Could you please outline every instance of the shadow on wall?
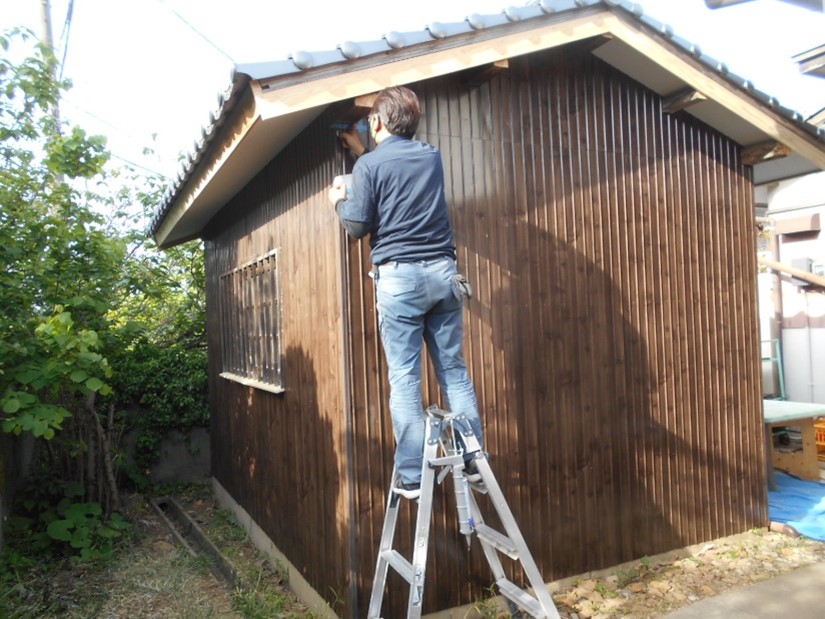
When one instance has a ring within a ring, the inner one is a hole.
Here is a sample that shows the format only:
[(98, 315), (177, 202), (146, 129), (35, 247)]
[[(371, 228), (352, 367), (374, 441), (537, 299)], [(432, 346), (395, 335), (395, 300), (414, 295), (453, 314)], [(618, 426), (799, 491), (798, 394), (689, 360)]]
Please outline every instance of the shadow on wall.
[(532, 526), (526, 527), (525, 536), (543, 559), (545, 574), (557, 577), (605, 567), (683, 545), (680, 536), (669, 520), (668, 506), (662, 505), (672, 454), (686, 446), (666, 431), (656, 417), (661, 411), (645, 339), (625, 317), (644, 303), (627, 299), (607, 274), (569, 243), (535, 227), (529, 231), (532, 268), (524, 264), (500, 266), (501, 286), (492, 292), (493, 346), (503, 351), (503, 390), (497, 394), (499, 416), (486, 420), (491, 436), (490, 451), (516, 455), (501, 462), (500, 478), (516, 489), (518, 504)]
[[(493, 467), (539, 566), (549, 580), (615, 565), (715, 537), (727, 521), (742, 519), (740, 488), (728, 496), (726, 479), (742, 479), (744, 472), (732, 455), (722, 453), (713, 410), (702, 410), (694, 395), (703, 388), (678, 350), (663, 350), (664, 331), (671, 330), (674, 341), (680, 337), (667, 307), (650, 289), (630, 294), (621, 289), (636, 290), (635, 277), (644, 277), (649, 266), (625, 258), (620, 277), (629, 281), (617, 281), (575, 247), (581, 238), (565, 241), (532, 224), (520, 238), (529, 240), (529, 253), (490, 252), (498, 241), (470, 246), (471, 276), (479, 294), (468, 306), (467, 329), (475, 341), (469, 345), (474, 355), (494, 360), (489, 370), (476, 363), (473, 368), (475, 382), (494, 386), (479, 394)], [(487, 564), (478, 560), (477, 583), (486, 584), (490, 578)], [(664, 348), (679, 346), (671, 341)]]
[(250, 489), (250, 495), (238, 497), (240, 503), (315, 591), (321, 593), (331, 605), (345, 599), (348, 558), (347, 522), (338, 522), (340, 478), (332, 423), (318, 408), (318, 382), (313, 360), (302, 348), (288, 347), (284, 353), (283, 366), (287, 393), (276, 395), (249, 388), (244, 404), (233, 407), (231, 424), (233, 469), (248, 479), (234, 487)]

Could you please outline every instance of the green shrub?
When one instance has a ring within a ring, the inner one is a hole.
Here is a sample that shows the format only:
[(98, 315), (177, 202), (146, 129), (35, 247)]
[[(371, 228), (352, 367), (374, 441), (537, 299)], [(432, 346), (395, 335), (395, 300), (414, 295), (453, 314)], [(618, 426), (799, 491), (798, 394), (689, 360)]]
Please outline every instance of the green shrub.
[(64, 558), (81, 562), (110, 558), (117, 543), (132, 526), (117, 513), (113, 513), (108, 519), (104, 518), (103, 509), (99, 503), (84, 501), (85, 489), (74, 482), (49, 481), (45, 479), (31, 479), (27, 485), (18, 492), (13, 513), (4, 524), (5, 537), (9, 547), (3, 554), (0, 570), (4, 575), (25, 557), (25, 563), (31, 565), (38, 561), (47, 563)]
[(132, 411), (130, 422), (138, 427), (138, 435), (135, 459), (140, 470), (147, 470), (157, 461), (160, 437), (170, 430), (183, 430), (194, 427), (209, 427), (207, 358), (205, 348), (189, 347), (179, 344), (159, 345), (142, 338), (110, 359), (113, 370), (112, 384), (121, 408)]

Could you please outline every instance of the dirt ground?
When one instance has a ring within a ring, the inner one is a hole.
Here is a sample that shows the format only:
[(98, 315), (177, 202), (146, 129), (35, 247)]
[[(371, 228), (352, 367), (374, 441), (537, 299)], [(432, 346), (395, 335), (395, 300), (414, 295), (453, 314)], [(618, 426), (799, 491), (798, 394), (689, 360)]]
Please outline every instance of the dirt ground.
[[(825, 562), (825, 544), (801, 537), (793, 537), (778, 531), (755, 530), (654, 559), (644, 559), (634, 564), (609, 571), (600, 577), (578, 581), (553, 596), (563, 619), (602, 619), (624, 617), (639, 619), (651, 619), (659, 617), (698, 600), (769, 578), (818, 562)], [(182, 497), (181, 503), (205, 531), (215, 530), (213, 524), (221, 513), (211, 495)], [(476, 612), (467, 616), (505, 616), (482, 600), (476, 606)], [(263, 576), (283, 583), (275, 572), (268, 571)], [(254, 550), (248, 549), (243, 553), (255, 555)], [(161, 539), (165, 539), (165, 533), (158, 531)], [(221, 592), (216, 592), (216, 597), (221, 598)]]
[[(101, 572), (91, 568), (73, 568), (50, 578), (45, 592), (30, 594), (41, 598), (30, 607), (49, 610), (20, 616), (123, 619), (144, 618), (282, 618), (317, 617), (290, 593), (283, 577), (251, 544), (230, 513), (219, 508), (208, 487), (195, 486), (173, 496), (237, 570), (241, 580), (233, 588), (214, 574), (206, 557), (190, 557), (146, 499), (137, 495), (129, 498), (134, 523), (140, 529), (136, 544), (124, 556)], [(657, 618), (693, 602), (825, 560), (825, 543), (765, 530), (755, 530), (662, 557), (652, 558), (601, 573), (599, 577), (571, 581), (567, 587), (553, 595), (563, 619)], [(488, 600), (480, 600), (464, 617), (506, 617)]]
[(622, 569), (610, 570), (603, 577), (583, 580), (557, 594), (553, 597), (564, 619), (584, 618), (601, 619), (624, 617), (643, 619), (658, 618), (696, 601), (778, 576), (812, 564), (825, 562), (825, 544), (802, 537), (793, 537), (781, 532), (764, 530), (753, 530), (742, 534), (717, 540), (686, 551), (675, 552), (656, 559), (646, 559)]

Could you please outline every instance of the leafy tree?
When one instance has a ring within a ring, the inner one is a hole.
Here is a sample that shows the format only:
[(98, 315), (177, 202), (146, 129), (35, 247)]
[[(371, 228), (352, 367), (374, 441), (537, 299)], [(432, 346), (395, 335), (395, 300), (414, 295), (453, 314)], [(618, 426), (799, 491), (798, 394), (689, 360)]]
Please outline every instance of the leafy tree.
[[(3, 432), (19, 435), (25, 433), (51, 441), (73, 416), (83, 412), (88, 418), (77, 418), (87, 429), (75, 435), (71, 449), (77, 452), (99, 442), (101, 425), (95, 406), (96, 397), (109, 395), (111, 370), (102, 352), (111, 292), (115, 287), (126, 248), (124, 240), (107, 236), (101, 217), (90, 206), (92, 196), (78, 188), (80, 180), (99, 174), (108, 158), (103, 137), (89, 137), (77, 126), (63, 134), (54, 110), (61, 89), (68, 85), (52, 79), (55, 59), (48, 48), (35, 44), (34, 53), (17, 65), (0, 57), (0, 289), (0, 406)], [(89, 479), (100, 463), (111, 475), (112, 467), (108, 454), (99, 453), (103, 457), (78, 468), (82, 481)], [(88, 490), (95, 501), (105, 492), (108, 504), (117, 505), (117, 491), (111, 484)], [(7, 53), (13, 40), (26, 42), (31, 36), (21, 30), (0, 36), (0, 48)]]
[[(0, 203), (0, 363), (0, 407), (4, 411), (3, 430), (17, 434), (26, 431), (50, 439), (70, 412), (60, 404), (60, 397), (69, 393), (84, 395), (105, 390), (109, 369), (97, 350), (100, 342), (96, 332), (101, 326), (115, 266), (122, 260), (125, 247), (119, 240), (107, 238), (100, 226), (100, 218), (87, 208), (78, 207), (83, 198), (65, 179), (87, 178), (99, 172), (108, 157), (103, 138), (86, 136), (82, 129), (76, 127), (63, 136), (51, 111), (58, 101), (60, 85), (50, 78), (54, 60), (47, 49), (37, 46), (39, 53), (16, 66), (0, 58)], [(9, 50), (10, 37), (0, 36), (0, 48)]]
[[(108, 171), (105, 139), (62, 124), (54, 112), (62, 90), (70, 85), (53, 79), (55, 59), (48, 48), (35, 42), (31, 33), (15, 30), (0, 35), (0, 210), (0, 424), (6, 436), (33, 437), (39, 446), (33, 473), (40, 491), (53, 488), (56, 498), (102, 504), (105, 518), (118, 509), (119, 440), (128, 425), (137, 421), (154, 432), (178, 422), (204, 423), (207, 416), (203, 316), (203, 265), (198, 243), (183, 246), (170, 253), (157, 253), (138, 224), (159, 201), (164, 181), (127, 170)], [(140, 402), (160, 409), (159, 415), (134, 419), (125, 411)], [(19, 62), (11, 62), (8, 53), (14, 44), (28, 46), (32, 53)], [(87, 514), (89, 507), (73, 508), (63, 502), (61, 514)], [(176, 384), (175, 392), (165, 399), (152, 391), (167, 392), (169, 384)], [(51, 526), (56, 535), (66, 537), (66, 528)], [(177, 360), (160, 367), (157, 358)], [(174, 373), (158, 381), (159, 370)], [(6, 470), (0, 449), (0, 476)]]

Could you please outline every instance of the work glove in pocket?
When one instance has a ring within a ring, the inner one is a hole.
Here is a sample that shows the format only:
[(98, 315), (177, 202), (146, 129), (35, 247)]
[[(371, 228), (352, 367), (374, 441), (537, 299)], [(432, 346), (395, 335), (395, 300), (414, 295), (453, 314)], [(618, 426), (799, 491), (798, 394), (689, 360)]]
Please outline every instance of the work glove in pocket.
[(451, 277), (452, 292), (456, 299), (460, 301), (466, 301), (471, 299), (473, 295), (472, 287), (466, 277), (461, 274), (457, 274)]

